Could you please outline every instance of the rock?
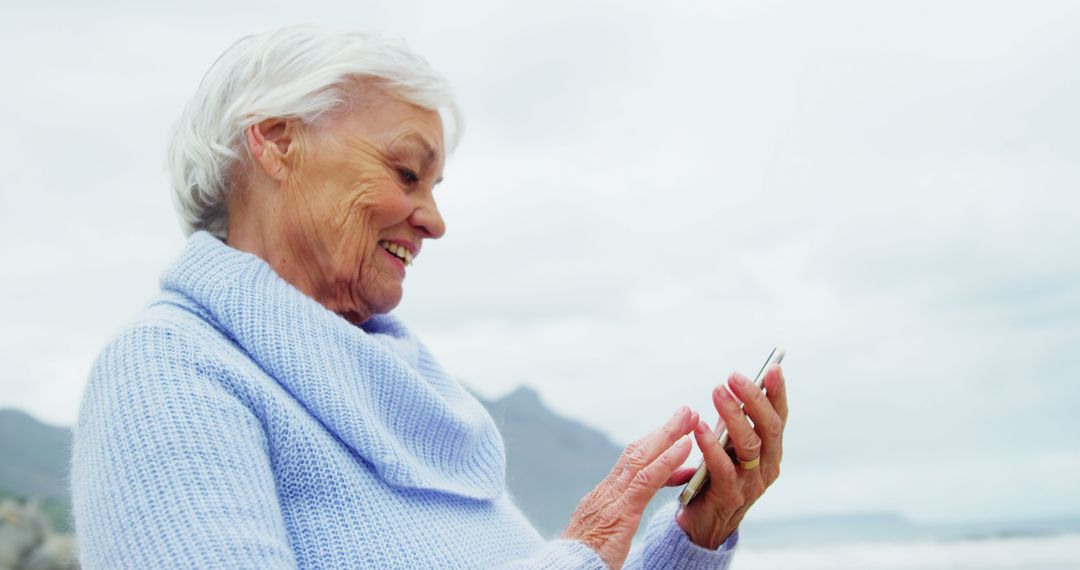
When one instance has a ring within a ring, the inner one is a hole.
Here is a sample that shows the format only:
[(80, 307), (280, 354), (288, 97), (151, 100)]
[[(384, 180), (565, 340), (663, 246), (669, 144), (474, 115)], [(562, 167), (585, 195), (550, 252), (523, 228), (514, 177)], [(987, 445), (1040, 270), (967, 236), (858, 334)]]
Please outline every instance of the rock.
[(71, 536), (53, 533), (46, 517), (34, 502), (21, 503), (11, 499), (0, 500), (0, 570), (73, 570), (77, 568), (74, 542)]
[(22, 563), (21, 570), (78, 570), (74, 539), (69, 535), (52, 534), (47, 536), (42, 543), (25, 557)]

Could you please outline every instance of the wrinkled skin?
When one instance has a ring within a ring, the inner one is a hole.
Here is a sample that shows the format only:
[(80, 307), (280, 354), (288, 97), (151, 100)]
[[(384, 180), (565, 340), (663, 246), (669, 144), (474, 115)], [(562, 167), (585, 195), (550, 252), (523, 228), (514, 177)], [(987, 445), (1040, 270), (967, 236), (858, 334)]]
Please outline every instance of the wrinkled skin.
[[(782, 436), (787, 417), (787, 400), (782, 371), (772, 366), (766, 373), (767, 396), (742, 375), (732, 373), (727, 386), (720, 384), (713, 390), (713, 400), (723, 425), (729, 426), (734, 459), (719, 444), (716, 431), (711, 431), (696, 412), (683, 407), (662, 427), (628, 446), (608, 476), (580, 502), (563, 537), (579, 540), (596, 550), (609, 568), (620, 569), (626, 558), (646, 505), (661, 487), (686, 484), (696, 469), (692, 467), (679, 467), (688, 457), (691, 447), (684, 434), (693, 433), (710, 473), (710, 482), (689, 505), (678, 512), (675, 520), (695, 545), (715, 550), (735, 531), (750, 507), (778, 477), (782, 452)], [(737, 461), (749, 461), (760, 457), (760, 464), (754, 469), (742, 469)], [(745, 402), (745, 413), (738, 406)]]
[(687, 458), (691, 449), (690, 441), (686, 436), (700, 420), (697, 414), (682, 406), (669, 421), (658, 429), (629, 445), (622, 454), (609, 474), (598, 486), (581, 500), (562, 536), (569, 539), (579, 540), (597, 552), (608, 568), (620, 569), (629, 553), (632, 538), (640, 524), (644, 509), (659, 489), (674, 482), (672, 478), (678, 468)]
[(401, 300), (406, 267), (379, 245), (379, 240), (390, 240), (409, 247), (418, 254), (423, 240), (441, 238), (446, 227), (434, 201), (433, 188), (441, 179), (444, 160), (443, 127), (438, 113), (406, 103), (368, 85), (350, 107), (322, 119), (318, 125), (304, 125), (292, 119), (269, 119), (252, 126), (245, 132), (251, 156), (241, 185), (229, 197), (228, 245), (261, 256), (287, 281), (329, 309), (358, 324), (394, 308)]

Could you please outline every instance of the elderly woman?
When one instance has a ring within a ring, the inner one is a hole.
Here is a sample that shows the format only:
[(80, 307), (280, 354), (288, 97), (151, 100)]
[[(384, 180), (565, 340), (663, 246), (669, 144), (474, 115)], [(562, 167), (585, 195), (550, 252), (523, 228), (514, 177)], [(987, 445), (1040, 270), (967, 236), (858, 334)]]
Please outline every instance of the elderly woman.
[[(504, 492), (504, 445), (490, 416), (391, 312), (402, 298), (403, 280), (426, 240), (440, 238), (446, 229), (433, 194), (461, 123), (445, 80), (406, 48), (366, 35), (293, 27), (243, 39), (227, 51), (208, 72), (176, 128), (169, 162), (179, 209), (190, 237), (183, 253), (162, 278), (160, 296), (104, 350), (94, 365), (75, 433), (72, 479), (76, 527), (83, 568), (286, 568), (435, 567), (480, 568), (725, 567), (737, 539), (736, 529), (747, 509), (778, 476), (786, 406), (783, 378), (777, 368), (767, 374), (768, 397), (737, 374), (714, 390), (715, 405), (734, 438), (733, 459), (698, 415), (684, 407), (660, 428), (630, 445), (607, 477), (581, 501), (560, 538), (545, 541)], [(659, 488), (687, 481), (691, 431), (713, 475), (707, 489), (684, 509), (667, 506), (651, 519), (641, 548), (627, 556), (644, 509)]]

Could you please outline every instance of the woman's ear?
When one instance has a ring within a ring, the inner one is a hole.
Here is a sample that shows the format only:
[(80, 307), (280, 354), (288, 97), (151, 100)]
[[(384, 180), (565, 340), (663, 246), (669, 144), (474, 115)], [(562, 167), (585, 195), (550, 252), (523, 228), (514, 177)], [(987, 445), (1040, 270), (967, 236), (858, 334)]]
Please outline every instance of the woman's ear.
[(272, 179), (280, 181), (284, 180), (295, 165), (295, 160), (297, 143), (294, 139), (296, 132), (296, 123), (292, 120), (276, 118), (271, 118), (252, 125), (246, 131), (247, 142), (254, 162)]

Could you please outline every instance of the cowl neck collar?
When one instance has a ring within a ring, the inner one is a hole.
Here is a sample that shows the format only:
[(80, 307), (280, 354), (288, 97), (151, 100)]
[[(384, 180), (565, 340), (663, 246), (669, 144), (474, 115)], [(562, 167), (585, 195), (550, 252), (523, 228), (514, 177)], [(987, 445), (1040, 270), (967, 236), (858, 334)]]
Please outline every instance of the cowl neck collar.
[(262, 258), (233, 249), (204, 231), (191, 235), (183, 254), (162, 279), (162, 290), (176, 292), (198, 306), (203, 317), (225, 333), (332, 433), (372, 465), (382, 479), (395, 487), (431, 489), (478, 499), (490, 499), (501, 495), (505, 477), (504, 444), (489, 414), (460, 384), (447, 376), (424, 346), (392, 315), (378, 315), (357, 327), (282, 280)]

